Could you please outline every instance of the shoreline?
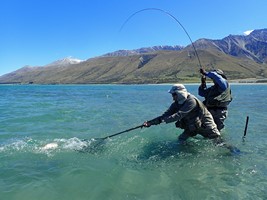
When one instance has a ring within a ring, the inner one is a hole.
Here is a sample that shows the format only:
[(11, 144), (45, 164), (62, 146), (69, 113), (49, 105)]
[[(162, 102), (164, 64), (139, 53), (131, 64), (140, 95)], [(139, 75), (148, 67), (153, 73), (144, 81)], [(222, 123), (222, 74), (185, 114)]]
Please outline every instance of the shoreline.
[[(177, 83), (185, 84), (187, 85), (191, 85), (200, 84), (200, 82), (182, 81), (181, 82), (177, 81), (178, 82), (166, 83), (168, 82), (164, 83), (60, 83), (57, 84), (53, 83), (23, 83), (15, 82), (7, 83), (9, 82), (3, 83), (0, 82), (0, 85), (171, 85)], [(230, 79), (227, 81), (231, 84), (267, 84), (267, 78), (258, 79), (256, 78), (248, 78), (244, 79)], [(211, 83), (212, 81), (208, 80), (207, 83)]]

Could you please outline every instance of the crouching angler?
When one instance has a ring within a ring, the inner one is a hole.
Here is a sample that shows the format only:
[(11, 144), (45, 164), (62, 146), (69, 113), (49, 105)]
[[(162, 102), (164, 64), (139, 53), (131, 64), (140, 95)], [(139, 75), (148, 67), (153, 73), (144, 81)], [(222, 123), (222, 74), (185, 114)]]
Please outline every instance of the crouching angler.
[(177, 128), (184, 129), (183, 133), (178, 137), (179, 142), (183, 142), (189, 138), (195, 136), (199, 134), (206, 138), (212, 139), (220, 137), (220, 133), (217, 128), (212, 116), (203, 103), (194, 96), (188, 93), (184, 85), (180, 84), (176, 84), (168, 91), (172, 96), (173, 102), (167, 110), (162, 115), (151, 120), (143, 123), (143, 127), (149, 127), (152, 125), (157, 125), (163, 122), (168, 123), (176, 122), (175, 124)]

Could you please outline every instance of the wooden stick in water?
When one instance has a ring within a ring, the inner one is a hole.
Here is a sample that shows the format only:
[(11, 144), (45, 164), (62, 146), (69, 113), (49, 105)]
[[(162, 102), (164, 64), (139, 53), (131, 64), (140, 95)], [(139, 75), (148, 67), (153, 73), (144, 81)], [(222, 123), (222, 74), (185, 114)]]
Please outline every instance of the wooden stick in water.
[(245, 131), (244, 129), (243, 141), (245, 139), (247, 132), (248, 123), (249, 119), (249, 116), (247, 116), (246, 120)]

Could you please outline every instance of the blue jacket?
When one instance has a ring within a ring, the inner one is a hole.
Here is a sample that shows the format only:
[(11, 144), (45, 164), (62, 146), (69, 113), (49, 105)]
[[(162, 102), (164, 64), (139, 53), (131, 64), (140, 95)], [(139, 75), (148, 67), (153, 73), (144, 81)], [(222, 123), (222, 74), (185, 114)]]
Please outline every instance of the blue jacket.
[(232, 100), (231, 92), (230, 87), (228, 81), (219, 74), (214, 71), (210, 71), (212, 72), (207, 72), (205, 75), (210, 78), (214, 81), (214, 85), (208, 88), (201, 85), (198, 89), (198, 94), (203, 97), (205, 97), (205, 101), (203, 103), (208, 107), (227, 107), (227, 106)]

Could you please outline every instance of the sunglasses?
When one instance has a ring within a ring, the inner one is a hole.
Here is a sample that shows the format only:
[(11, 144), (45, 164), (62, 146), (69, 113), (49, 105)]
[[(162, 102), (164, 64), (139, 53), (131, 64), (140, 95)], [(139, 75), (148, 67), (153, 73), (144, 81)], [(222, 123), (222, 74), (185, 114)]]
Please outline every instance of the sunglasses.
[(173, 98), (174, 96), (178, 96), (177, 95), (176, 93), (172, 93)]

